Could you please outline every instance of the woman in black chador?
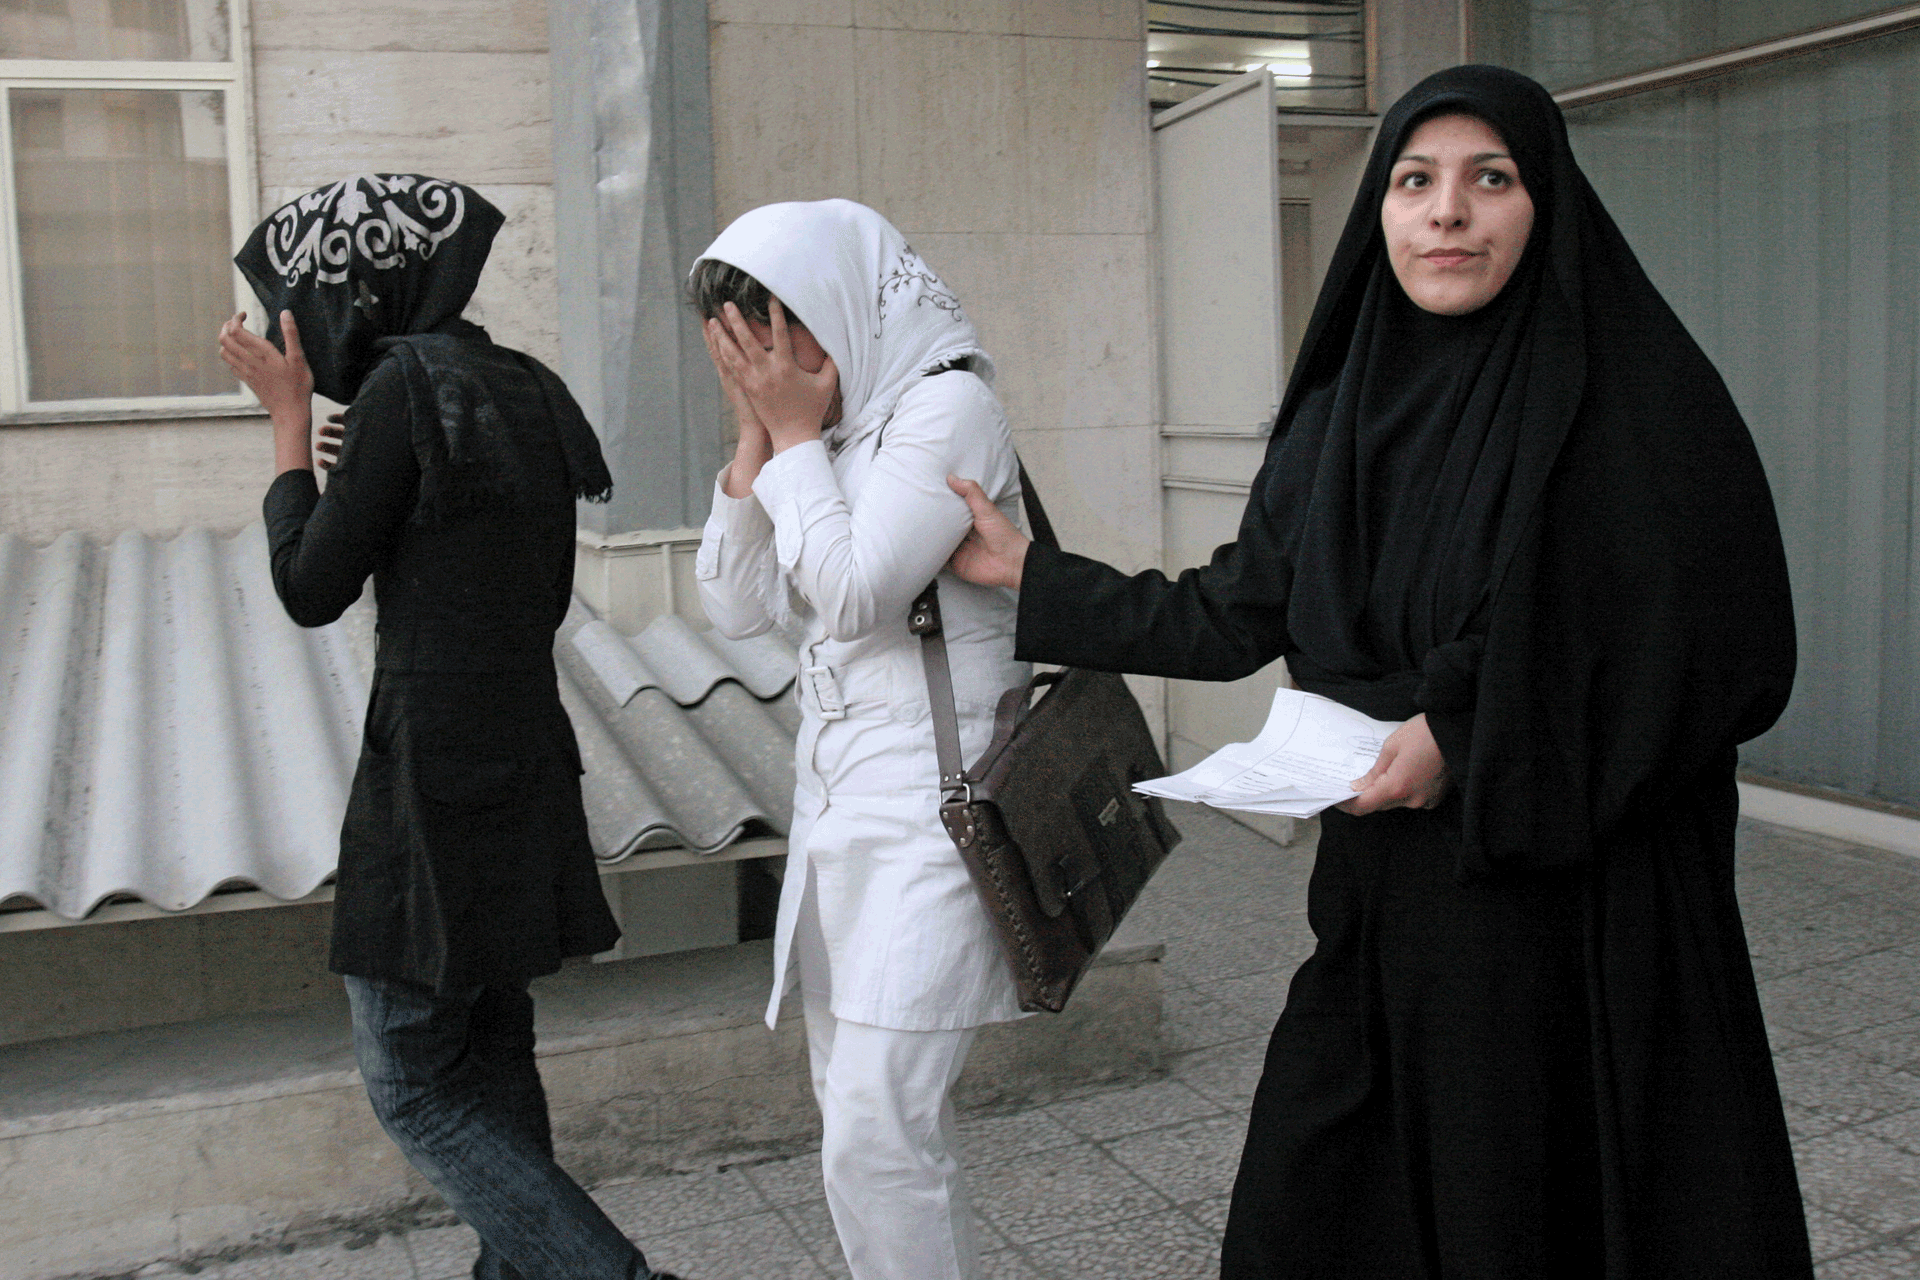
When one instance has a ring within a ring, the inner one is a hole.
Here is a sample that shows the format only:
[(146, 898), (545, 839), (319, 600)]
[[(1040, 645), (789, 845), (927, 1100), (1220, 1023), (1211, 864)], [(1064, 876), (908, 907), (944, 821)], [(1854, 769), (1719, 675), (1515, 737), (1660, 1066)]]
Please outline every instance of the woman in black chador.
[(1558, 108), (1532, 80), (1492, 67), (1455, 67), (1419, 84), (1388, 114), (1326, 281), (1236, 541), (1176, 580), (1114, 569), (1025, 541), (973, 492), (977, 530), (955, 559), (963, 577), (1021, 588), (1018, 658), (1186, 678), (1236, 679), (1283, 655), (1297, 684), (1378, 718), (1404, 722), (1350, 802), (1325, 816), (1308, 901), (1318, 949), (1297, 971), (1265, 1061), (1225, 1234), (1225, 1277), (1390, 1280), (1709, 1280), (1812, 1276), (1795, 1172), (1734, 893), (1735, 746), (1771, 725), (1790, 692), (1795, 644), (1784, 560), (1768, 488), (1747, 431), (1719, 377), (1642, 271), (1573, 159)]
[[(333, 622), (374, 578), (378, 644), (363, 743), (342, 834), (329, 967), (346, 977), (358, 1061), (374, 1108), (390, 1136), (481, 1238), (477, 1280), (659, 1280), (639, 1252), (554, 1160), (547, 1105), (535, 1064), (531, 978), (614, 944), (619, 934), (600, 890), (579, 791), (580, 756), (557, 690), (551, 645), (571, 599), (576, 498), (606, 499), (612, 486), (593, 433), (563, 383), (534, 359), (492, 343), (483, 329), (462, 319), (503, 216), (470, 187), (419, 176), (365, 174), (301, 196), (270, 215), (235, 258), (271, 318), (266, 340), (229, 321), (219, 336), (223, 356), (273, 417), (277, 476), (264, 501), (274, 585), (290, 616), (305, 627)], [(320, 447), (332, 467), (324, 495), (317, 488), (310, 445), (313, 391), (350, 406)]]

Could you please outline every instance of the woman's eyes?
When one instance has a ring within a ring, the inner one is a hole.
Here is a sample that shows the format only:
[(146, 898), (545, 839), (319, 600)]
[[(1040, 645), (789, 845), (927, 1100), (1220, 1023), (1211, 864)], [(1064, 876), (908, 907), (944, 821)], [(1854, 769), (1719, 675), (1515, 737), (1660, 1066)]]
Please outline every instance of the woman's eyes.
[[(1497, 169), (1483, 169), (1474, 176), (1474, 182), (1492, 189), (1504, 189), (1516, 185), (1517, 179), (1514, 175)], [(1434, 180), (1429, 173), (1415, 170), (1397, 177), (1395, 185), (1405, 190), (1419, 190), (1430, 186)]]

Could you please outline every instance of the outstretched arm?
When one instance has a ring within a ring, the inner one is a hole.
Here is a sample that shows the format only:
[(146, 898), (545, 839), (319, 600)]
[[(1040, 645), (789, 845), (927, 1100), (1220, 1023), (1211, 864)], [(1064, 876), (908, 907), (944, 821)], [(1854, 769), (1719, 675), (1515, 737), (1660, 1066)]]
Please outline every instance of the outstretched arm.
[(1291, 648), (1284, 619), (1292, 572), (1266, 523), (1257, 483), (1236, 542), (1217, 548), (1210, 565), (1185, 571), (1174, 581), (1154, 569), (1130, 577), (1104, 564), (1030, 541), (1000, 513), (972, 481), (950, 476), (949, 485), (967, 501), (975, 524), (948, 566), (960, 577), (979, 584), (1017, 588), (1021, 593), (1016, 655), (1022, 660), (1192, 679), (1233, 680), (1253, 673)]

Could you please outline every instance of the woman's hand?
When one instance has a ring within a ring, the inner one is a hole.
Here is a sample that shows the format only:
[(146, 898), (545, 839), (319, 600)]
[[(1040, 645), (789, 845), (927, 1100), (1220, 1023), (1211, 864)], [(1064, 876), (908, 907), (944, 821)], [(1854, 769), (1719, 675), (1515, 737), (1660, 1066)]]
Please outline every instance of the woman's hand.
[(1031, 542), (988, 498), (977, 482), (948, 475), (947, 484), (967, 502), (975, 524), (948, 560), (948, 568), (958, 577), (977, 585), (1018, 589), (1022, 582), (1024, 563)]
[(771, 346), (763, 348), (735, 303), (724, 304), (723, 320), (709, 320), (710, 350), (715, 351), (724, 376), (731, 375), (767, 433), (774, 453), (819, 438), (838, 389), (838, 371), (829, 355), (817, 372), (809, 373), (796, 361), (783, 305), (775, 297), (769, 304)]
[(344, 416), (341, 412), (328, 415), (325, 424), (319, 428), (314, 446), (315, 461), (320, 469), (329, 470), (337, 463), (344, 432)]
[(291, 312), (283, 311), (279, 320), (285, 348), (284, 354), (266, 340), (244, 328), (246, 313), (238, 312), (221, 327), (218, 340), (221, 358), (254, 393), (273, 421), (277, 472), (313, 468), (311, 404), (314, 382), (303, 352), (296, 323)]
[(737, 439), (735, 455), (722, 482), (722, 490), (730, 497), (738, 499), (748, 497), (760, 470), (773, 454), (772, 442), (756, 411), (735, 377), (729, 364), (723, 360), (718, 343), (721, 329), (718, 321), (710, 320), (703, 326), (703, 338), (727, 400), (735, 415), (737, 424)]
[(1360, 794), (1337, 806), (1341, 811), (1358, 816), (1393, 808), (1432, 808), (1440, 802), (1449, 787), (1445, 763), (1423, 712), (1404, 723), (1387, 740), (1373, 768), (1365, 775), (1349, 784)]

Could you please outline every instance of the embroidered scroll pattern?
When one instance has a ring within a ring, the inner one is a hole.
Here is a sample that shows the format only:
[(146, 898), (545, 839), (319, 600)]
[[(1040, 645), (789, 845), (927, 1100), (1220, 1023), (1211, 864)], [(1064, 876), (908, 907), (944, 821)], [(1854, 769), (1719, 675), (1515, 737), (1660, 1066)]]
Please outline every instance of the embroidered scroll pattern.
[[(360, 174), (305, 195), (281, 207), (272, 216), (266, 244), (270, 265), (292, 287), (311, 269), (318, 282), (330, 284), (347, 281), (349, 265), (356, 254), (374, 270), (388, 270), (401, 264), (409, 251), (424, 260), (432, 257), (437, 245), (460, 229), (466, 213), (463, 190), (454, 184), (406, 175)], [(395, 197), (410, 194), (418, 216), (401, 207)]]
[[(956, 322), (964, 322), (965, 318), (958, 299), (927, 266), (911, 246), (903, 246), (896, 266), (880, 280), (878, 292), (878, 312), (879, 326), (884, 326), (890, 305), (896, 308), (908, 297), (912, 298), (914, 306), (929, 304), (938, 309), (949, 313)], [(881, 332), (877, 325), (874, 337), (879, 339)]]

